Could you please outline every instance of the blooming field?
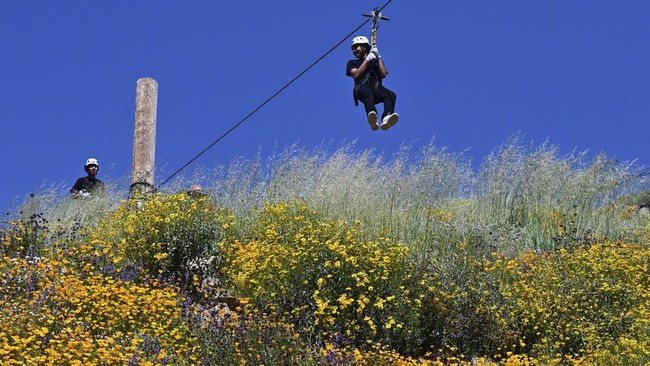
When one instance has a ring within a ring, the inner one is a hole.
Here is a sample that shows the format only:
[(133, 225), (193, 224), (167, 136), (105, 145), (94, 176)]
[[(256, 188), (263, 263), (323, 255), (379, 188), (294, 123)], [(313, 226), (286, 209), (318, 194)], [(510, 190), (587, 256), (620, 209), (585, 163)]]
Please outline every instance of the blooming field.
[(129, 363), (146, 364), (174, 363), (179, 360), (194, 361), (195, 342), (183, 320), (178, 290), (172, 286), (162, 286), (154, 281), (140, 284), (120, 279), (120, 273), (101, 273), (89, 265), (83, 270), (70, 266), (68, 256), (60, 251), (51, 258), (3, 258), (0, 264), (0, 293), (2, 304), (0, 312), (0, 358), (5, 365), (21, 365), (44, 364), (52, 365), (73, 364), (98, 364), (121, 365)]
[[(505, 149), (500, 160), (534, 166), (563, 176), (569, 187), (562, 194), (545, 188), (549, 180), (529, 174), (526, 183), (511, 183), (496, 155), (485, 167), (481, 189), (461, 198), (453, 183), (445, 188), (446, 195), (424, 195), (423, 180), (412, 168), (407, 174), (418, 195), (404, 188), (392, 192), (430, 200), (404, 202), (407, 196), (396, 199), (389, 217), (380, 208), (375, 215), (364, 210), (357, 221), (335, 205), (341, 197), (333, 197), (330, 206), (321, 198), (288, 199), (278, 188), (292, 174), (278, 174), (265, 190), (250, 190), (280, 199), (249, 208), (224, 204), (232, 201), (217, 194), (197, 197), (183, 192), (139, 197), (113, 204), (106, 202), (89, 217), (84, 203), (62, 200), (51, 207), (34, 204), (0, 229), (0, 364), (103, 365), (506, 365), (642, 365), (650, 362), (650, 221), (631, 206), (603, 203), (613, 188), (605, 178), (595, 184), (542, 150), (531, 154), (538, 160), (512, 158), (513, 149)], [(446, 172), (459, 168), (441, 155), (422, 160), (427, 167)], [(370, 198), (351, 197), (360, 210), (380, 206)], [(355, 175), (361, 180), (381, 169), (375, 165)], [(310, 188), (335, 195), (340, 191), (315, 184)], [(511, 197), (519, 191), (536, 195), (534, 199)], [(567, 197), (582, 198), (580, 205), (563, 204)], [(355, 196), (354, 186), (347, 185), (345, 194)], [(336, 155), (328, 165), (346, 160)], [(613, 169), (610, 175), (625, 174)], [(375, 221), (385, 223), (383, 231)]]

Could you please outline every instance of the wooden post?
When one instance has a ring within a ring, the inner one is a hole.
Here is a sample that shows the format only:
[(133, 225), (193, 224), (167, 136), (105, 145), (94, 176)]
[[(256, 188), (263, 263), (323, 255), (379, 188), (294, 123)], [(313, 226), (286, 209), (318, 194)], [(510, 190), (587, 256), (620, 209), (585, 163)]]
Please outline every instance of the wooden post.
[(132, 176), (132, 182), (130, 192), (132, 196), (135, 192), (146, 193), (154, 192), (155, 147), (158, 86), (156, 80), (149, 78), (142, 78), (137, 81), (136, 96), (135, 121), (133, 153)]

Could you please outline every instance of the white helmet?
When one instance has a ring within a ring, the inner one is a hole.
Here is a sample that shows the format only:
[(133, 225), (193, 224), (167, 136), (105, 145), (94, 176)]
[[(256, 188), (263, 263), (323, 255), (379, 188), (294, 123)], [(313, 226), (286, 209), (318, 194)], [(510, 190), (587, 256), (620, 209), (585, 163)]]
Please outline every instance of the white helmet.
[(371, 47), (371, 45), (368, 39), (364, 36), (358, 36), (352, 39), (351, 47), (354, 48), (355, 45), (360, 44), (364, 44), (368, 46), (369, 47)]
[(99, 169), (99, 166), (97, 160), (98, 159), (92, 158), (88, 158), (84, 166), (84, 168), (86, 168), (90, 165), (94, 165), (98, 167)]

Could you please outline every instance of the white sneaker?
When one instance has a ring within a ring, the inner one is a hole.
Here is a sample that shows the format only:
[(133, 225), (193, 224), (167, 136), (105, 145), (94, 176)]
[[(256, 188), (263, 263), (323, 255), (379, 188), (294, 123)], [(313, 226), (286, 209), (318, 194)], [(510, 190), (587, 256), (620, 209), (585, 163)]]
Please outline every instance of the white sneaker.
[(368, 123), (369, 123), (372, 130), (374, 131), (378, 130), (379, 127), (377, 121), (378, 123), (378, 117), (376, 112), (374, 111), (370, 111), (367, 116)]
[(393, 126), (397, 123), (399, 119), (399, 115), (397, 113), (393, 113), (393, 114), (388, 115), (383, 118), (381, 126), (380, 126), (382, 130), (387, 130)]

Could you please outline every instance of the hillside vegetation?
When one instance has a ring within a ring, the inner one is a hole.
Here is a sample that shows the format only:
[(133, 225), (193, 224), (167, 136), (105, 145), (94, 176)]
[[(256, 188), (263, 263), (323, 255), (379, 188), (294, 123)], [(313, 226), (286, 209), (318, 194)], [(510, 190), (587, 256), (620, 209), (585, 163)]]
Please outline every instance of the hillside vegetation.
[[(524, 144), (520, 136), (514, 136), (487, 156), (476, 170), (463, 153), (453, 153), (431, 144), (415, 152), (407, 146), (390, 159), (369, 151), (356, 152), (354, 143), (331, 151), (325, 147), (309, 150), (294, 146), (267, 159), (242, 159), (180, 178), (159, 193), (127, 199), (121, 185), (109, 182), (106, 194), (77, 200), (54, 190), (39, 192), (9, 214), (0, 231), (0, 363), (8, 365), (480, 365), (637, 365), (650, 364), (650, 215), (645, 214), (648, 197), (646, 176), (634, 165), (584, 153), (560, 154), (557, 146)], [(196, 195), (185, 191), (193, 183), (202, 183), (207, 195)]]

